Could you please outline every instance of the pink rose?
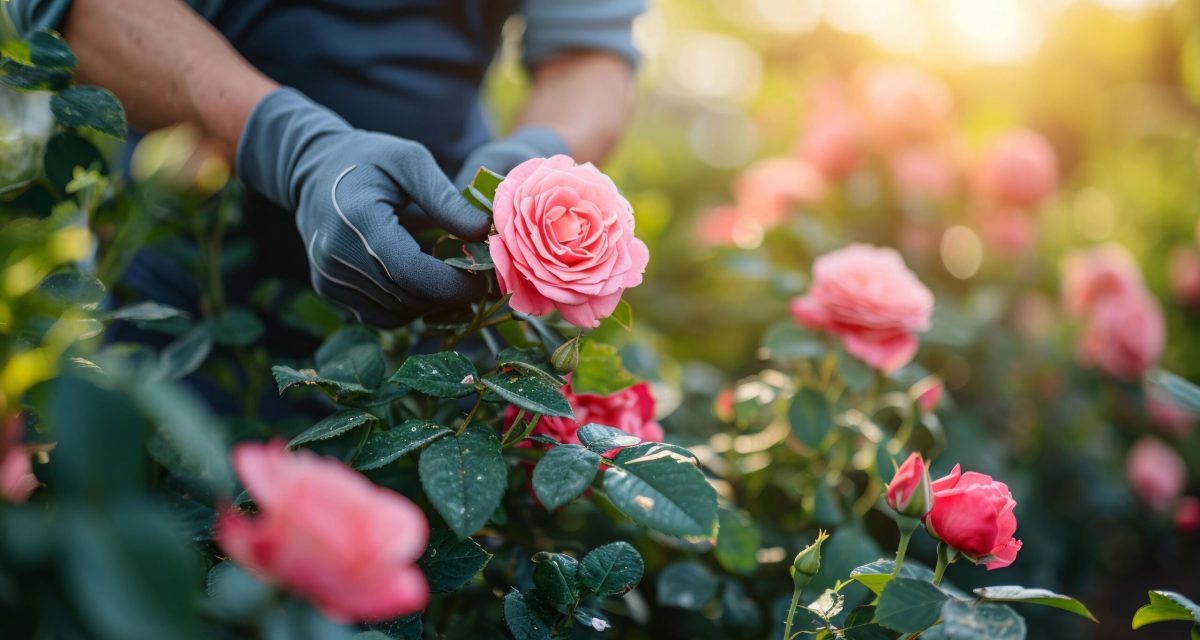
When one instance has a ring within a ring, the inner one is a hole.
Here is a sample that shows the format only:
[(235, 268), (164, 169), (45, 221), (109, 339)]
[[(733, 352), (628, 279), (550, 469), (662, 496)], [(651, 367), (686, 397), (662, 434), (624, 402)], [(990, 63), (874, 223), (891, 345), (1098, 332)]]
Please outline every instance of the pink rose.
[(907, 267), (899, 253), (890, 248), (881, 248), (863, 244), (852, 244), (817, 258), (812, 270), (812, 284), (807, 295), (792, 301), (791, 310), (796, 321), (806, 327), (827, 331), (839, 337), (847, 352), (875, 368), (887, 373), (907, 364), (916, 353), (918, 341), (914, 333), (928, 330), (934, 302), (933, 295)]
[(789, 157), (776, 157), (761, 160), (752, 165), (738, 177), (733, 186), (734, 197), (737, 208), (742, 214), (760, 222), (767, 229), (783, 221), (796, 207), (816, 203), (825, 196), (827, 188), (824, 178), (814, 166), (802, 160)]
[(0, 437), (0, 498), (15, 503), (26, 502), (39, 484), (33, 473), (29, 451), (21, 444), (25, 427), (24, 414), (18, 413), (9, 418), (4, 424)]
[(1179, 304), (1190, 307), (1200, 306), (1200, 251), (1193, 247), (1186, 247), (1180, 246), (1172, 249), (1169, 255), (1168, 270), (1169, 281), (1173, 295)]
[(761, 243), (764, 233), (763, 226), (756, 220), (749, 216), (745, 215), (734, 206), (718, 206), (703, 212), (698, 217), (694, 230), (697, 243), (706, 246), (722, 246), (733, 245), (743, 248), (752, 248)]
[(373, 621), (391, 618), (422, 610), (430, 597), (425, 577), (415, 563), (425, 550), (429, 529), (422, 511), (402, 495), (376, 485), (343, 464), (305, 450), (288, 452), (280, 440), (267, 444), (245, 443), (236, 447), (232, 453), (234, 468), (259, 509), (253, 518), (231, 509), (223, 512), (216, 526), (218, 544), (233, 560), (261, 578), (281, 584), (308, 599), (329, 618), (341, 622)]
[(936, 409), (940, 402), (944, 391), (944, 386), (941, 381), (937, 381), (918, 396), (917, 401), (918, 406), (923, 412), (928, 413)]
[(927, 467), (922, 457), (916, 453), (912, 453), (897, 470), (886, 490), (886, 502), (897, 513), (914, 517), (922, 517), (930, 511), (934, 504)]
[(1017, 527), (1014, 511), (1016, 503), (1008, 487), (984, 474), (973, 472), (960, 473), (960, 465), (956, 465), (950, 474), (933, 482), (933, 508), (925, 518), (926, 527), (932, 535), (958, 551), (976, 563), (984, 563), (989, 570), (1005, 567), (1014, 561), (1023, 543), (1013, 537)]
[(911, 198), (944, 200), (953, 196), (958, 187), (959, 174), (958, 165), (951, 149), (930, 145), (901, 148), (890, 153), (887, 158), (890, 174), (898, 192), (903, 196)]
[(1174, 521), (1177, 531), (1184, 534), (1194, 533), (1200, 530), (1200, 498), (1192, 496), (1184, 496), (1177, 502), (1174, 515)]
[(860, 107), (871, 129), (875, 142), (883, 148), (932, 141), (948, 130), (953, 106), (951, 94), (943, 82), (919, 69), (901, 64), (880, 64), (860, 68), (855, 75), (856, 91)]
[(493, 206), (496, 234), (489, 237), (489, 246), (501, 292), (511, 294), (510, 307), (525, 314), (542, 315), (557, 309), (566, 321), (583, 328), (594, 328), (615, 309), (624, 290), (639, 285), (650, 256), (646, 245), (635, 237), (633, 209), (609, 178), (589, 163), (578, 165), (569, 157), (560, 155), (548, 159), (536, 158), (525, 161), (513, 169), (496, 190)]
[(852, 111), (842, 83), (837, 80), (828, 80), (816, 84), (808, 93), (809, 109), (802, 132), (796, 146), (797, 155), (812, 164), (829, 180), (838, 180), (843, 178), (859, 166), (864, 156), (864, 137), (861, 126)]
[(1184, 437), (1190, 432), (1199, 417), (1194, 413), (1180, 406), (1164, 391), (1156, 385), (1147, 385), (1145, 390), (1146, 410), (1153, 423), (1162, 430), (1177, 437)]
[(976, 209), (974, 216), (976, 224), (981, 234), (989, 244), (1003, 254), (1009, 256), (1016, 256), (1032, 246), (1036, 240), (1036, 222), (1032, 211), (1011, 207), (984, 206)]
[[(574, 394), (569, 383), (562, 388), (574, 412), (576, 420), (560, 417), (542, 416), (534, 430), (533, 435), (545, 435), (565, 444), (579, 444), (577, 432), (581, 426), (592, 423), (614, 427), (646, 441), (661, 441), (664, 436), (662, 428), (655, 420), (655, 402), (648, 383), (640, 382), (610, 395)], [(516, 408), (510, 406), (506, 413), (505, 429), (509, 427), (517, 414)]]
[(1143, 288), (1141, 273), (1133, 259), (1125, 248), (1113, 242), (1086, 250), (1073, 252), (1063, 259), (1060, 270), (1062, 283), (1061, 292), (1064, 306), (1069, 314), (1079, 317), (1086, 316), (1100, 299), (1132, 290), (1139, 290)]
[(1182, 492), (1186, 485), (1187, 473), (1183, 460), (1175, 450), (1158, 439), (1148, 436), (1142, 436), (1130, 449), (1126, 463), (1126, 476), (1133, 493), (1155, 511), (1165, 512)]
[(997, 139), (985, 150), (974, 171), (972, 185), (977, 196), (984, 201), (1004, 206), (1023, 208), (1031, 207), (1041, 202), (1057, 188), (1059, 176), (1058, 161), (1053, 147), (1037, 132), (1021, 129), (1006, 134)]
[(1077, 346), (1076, 357), (1084, 366), (1096, 366), (1114, 377), (1131, 380), (1141, 377), (1158, 362), (1165, 344), (1165, 325), (1161, 309), (1157, 301), (1145, 291), (1132, 290), (1123, 295), (1105, 297), (1093, 309)]

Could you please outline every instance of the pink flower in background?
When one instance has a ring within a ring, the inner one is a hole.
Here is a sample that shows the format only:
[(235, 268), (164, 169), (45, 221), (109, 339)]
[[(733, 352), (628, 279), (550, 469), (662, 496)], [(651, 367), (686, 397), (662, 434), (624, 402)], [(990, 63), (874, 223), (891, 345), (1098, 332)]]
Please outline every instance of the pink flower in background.
[(758, 161), (745, 170), (736, 180), (733, 186), (733, 193), (737, 209), (744, 215), (757, 221), (767, 228), (777, 225), (785, 219), (796, 207), (813, 204), (823, 199), (827, 191), (825, 179), (814, 166), (802, 160), (790, 157), (774, 157)]
[(1167, 510), (1175, 499), (1182, 493), (1187, 481), (1187, 472), (1183, 460), (1175, 450), (1156, 438), (1144, 435), (1130, 449), (1126, 463), (1126, 473), (1128, 482), (1134, 494), (1154, 510), (1162, 512)]
[(962, 473), (957, 464), (950, 474), (933, 482), (932, 487), (934, 497), (932, 510), (925, 517), (925, 524), (931, 534), (978, 563), (984, 563), (989, 570), (1005, 567), (1014, 561), (1023, 543), (1013, 537), (1017, 527), (1014, 510), (1016, 502), (1007, 486), (984, 474), (973, 472)]
[(919, 518), (925, 516), (933, 506), (934, 501), (926, 463), (918, 453), (912, 453), (897, 470), (886, 490), (886, 503), (897, 513)]
[(633, 209), (608, 177), (589, 163), (578, 165), (568, 156), (560, 155), (545, 159), (537, 158), (525, 161), (513, 169), (497, 189), (493, 204), (496, 234), (489, 237), (489, 246), (501, 292), (513, 294), (509, 306), (520, 312), (539, 316), (557, 309), (566, 321), (583, 328), (594, 328), (615, 309), (625, 289), (639, 285), (650, 256), (646, 245), (634, 236)]
[(882, 147), (913, 144), (932, 141), (948, 131), (953, 107), (952, 95), (944, 83), (920, 69), (900, 64), (878, 64), (860, 68), (855, 75), (855, 88), (859, 106), (870, 128), (875, 142)]
[(1199, 416), (1183, 407), (1179, 406), (1161, 387), (1148, 383), (1145, 388), (1146, 410), (1153, 423), (1163, 431), (1178, 437), (1186, 436), (1195, 425)]
[(1172, 293), (1178, 303), (1184, 306), (1200, 306), (1200, 251), (1194, 247), (1179, 246), (1172, 249), (1169, 255), (1168, 270), (1168, 275)]
[(1177, 530), (1181, 533), (1188, 534), (1200, 531), (1200, 498), (1192, 496), (1184, 496), (1177, 501), (1173, 520)]
[(422, 511), (402, 495), (376, 485), (338, 461), (320, 457), (307, 450), (288, 452), (280, 440), (267, 444), (246, 443), (235, 447), (232, 456), (235, 470), (259, 509), (253, 518), (231, 509), (222, 513), (217, 524), (217, 542), (233, 561), (265, 580), (278, 583), (308, 599), (329, 618), (342, 622), (383, 620), (422, 610), (430, 597), (424, 574), (415, 564), (425, 549), (429, 529)]
[(1010, 257), (1020, 254), (1034, 245), (1036, 241), (1036, 222), (1032, 212), (1018, 208), (985, 206), (974, 211), (974, 218), (981, 235), (990, 245), (1001, 253)]
[(1109, 243), (1085, 250), (1073, 252), (1064, 258), (1061, 265), (1061, 292), (1064, 306), (1069, 314), (1078, 317), (1087, 316), (1099, 300), (1114, 295), (1119, 295), (1131, 290), (1140, 290), (1144, 288), (1140, 271), (1132, 257), (1124, 247), (1114, 243)]
[(907, 267), (899, 253), (890, 248), (881, 248), (863, 244), (852, 244), (817, 258), (812, 270), (812, 284), (806, 296), (792, 300), (791, 309), (795, 321), (806, 327), (827, 331), (839, 337), (847, 352), (883, 372), (890, 372), (909, 362), (917, 351), (918, 341), (914, 333), (929, 330), (934, 299), (932, 294)]
[[(533, 431), (533, 435), (545, 435), (565, 444), (579, 444), (577, 432), (583, 425), (594, 423), (614, 427), (646, 441), (662, 441), (664, 434), (662, 428), (655, 420), (655, 401), (648, 383), (640, 382), (610, 395), (574, 394), (569, 382), (562, 389), (576, 416), (576, 420), (560, 417), (542, 416)], [(505, 428), (510, 427), (518, 412), (515, 407), (510, 406), (506, 412)]]
[(1093, 309), (1077, 346), (1076, 355), (1080, 363), (1086, 366), (1096, 366), (1114, 377), (1129, 380), (1139, 378), (1157, 363), (1163, 351), (1165, 340), (1165, 324), (1159, 303), (1145, 291), (1133, 290), (1121, 295), (1104, 297)]
[(25, 428), (24, 414), (18, 413), (6, 420), (0, 432), (0, 498), (15, 503), (26, 502), (39, 483), (33, 472), (29, 451), (21, 444)]
[(1028, 208), (1040, 203), (1057, 188), (1059, 177), (1058, 159), (1053, 147), (1039, 134), (1030, 130), (1021, 129), (1005, 134), (996, 140), (985, 150), (974, 171), (972, 184), (977, 196), (984, 201), (1011, 207)]
[(701, 213), (697, 219), (694, 231), (697, 242), (705, 246), (737, 246), (743, 248), (753, 248), (761, 242), (764, 234), (763, 226), (756, 220), (746, 215), (733, 206), (726, 205), (711, 208)]
[(843, 83), (837, 80), (825, 80), (814, 85), (808, 93), (808, 112), (804, 126), (796, 145), (796, 155), (813, 164), (827, 179), (836, 180), (843, 178), (859, 166), (864, 156), (864, 137), (861, 125), (853, 113)]
[(951, 150), (940, 146), (925, 145), (898, 149), (889, 154), (887, 161), (892, 180), (900, 194), (907, 197), (943, 200), (952, 197), (958, 189), (959, 175), (958, 164)]
[(944, 392), (944, 384), (940, 381), (936, 382), (918, 396), (917, 401), (918, 406), (923, 412), (928, 413), (936, 409), (940, 402)]

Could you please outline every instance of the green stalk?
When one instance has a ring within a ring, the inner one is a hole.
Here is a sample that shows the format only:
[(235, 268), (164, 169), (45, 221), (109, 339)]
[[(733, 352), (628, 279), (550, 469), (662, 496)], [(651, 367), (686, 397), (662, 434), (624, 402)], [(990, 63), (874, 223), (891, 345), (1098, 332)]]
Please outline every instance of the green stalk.
[(794, 588), (785, 624), (785, 628), (783, 634), (783, 640), (789, 640), (792, 636), (792, 630), (794, 622), (794, 615), (799, 605), (802, 591), (811, 579), (808, 575), (800, 578), (794, 578)]
[(936, 586), (941, 584), (944, 574), (949, 565), (957, 560), (958, 553), (950, 548), (945, 542), (939, 543), (937, 553), (938, 559), (933, 578), (933, 582)]
[(898, 515), (897, 524), (900, 531), (900, 539), (896, 554), (894, 569), (892, 575), (894, 577), (899, 575), (902, 566), (905, 558), (908, 545), (912, 536), (919, 524), (920, 520), (914, 517), (902, 515)]

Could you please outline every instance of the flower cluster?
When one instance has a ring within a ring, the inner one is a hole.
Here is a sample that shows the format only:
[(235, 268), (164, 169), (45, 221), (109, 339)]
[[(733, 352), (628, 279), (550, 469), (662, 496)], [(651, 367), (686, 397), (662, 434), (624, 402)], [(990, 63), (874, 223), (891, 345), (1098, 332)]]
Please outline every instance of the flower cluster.
[[(574, 393), (569, 382), (561, 389), (575, 413), (575, 420), (563, 417), (542, 416), (531, 434), (548, 436), (563, 444), (576, 444), (580, 442), (577, 433), (581, 426), (591, 423), (614, 427), (646, 441), (661, 441), (664, 436), (662, 428), (655, 419), (655, 401), (648, 383), (640, 382), (611, 394), (601, 395), (586, 393)], [(509, 428), (516, 419), (518, 412), (517, 407), (509, 406), (506, 412), (505, 429)]]

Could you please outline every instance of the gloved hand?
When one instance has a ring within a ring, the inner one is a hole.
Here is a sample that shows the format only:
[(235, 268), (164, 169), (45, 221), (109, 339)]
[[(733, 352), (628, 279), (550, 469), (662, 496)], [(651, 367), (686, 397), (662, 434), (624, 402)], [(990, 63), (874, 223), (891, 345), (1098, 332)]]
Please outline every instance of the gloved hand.
[(464, 162), (454, 181), (459, 189), (465, 188), (471, 181), (478, 170), (482, 166), (502, 175), (506, 174), (519, 164), (531, 158), (548, 157), (559, 154), (570, 154), (565, 143), (558, 134), (548, 128), (539, 126), (525, 126), (515, 131), (509, 136), (483, 144), (472, 152)]
[(418, 143), (392, 136), (354, 129), (339, 117), (293, 90), (284, 88), (269, 93), (255, 106), (246, 122), (237, 151), (237, 166), (240, 178), (277, 204), (293, 212), (307, 251), (312, 285), (318, 294), (349, 309), (360, 320), (385, 328), (400, 326), (433, 309), (482, 299), (488, 287), (486, 278), (458, 270), (423, 252), (412, 236), (399, 222), (395, 213), (403, 208), (419, 207), (434, 223), (463, 238), (481, 239), (490, 228), (490, 219), (466, 201), (437, 165), (429, 151)]

